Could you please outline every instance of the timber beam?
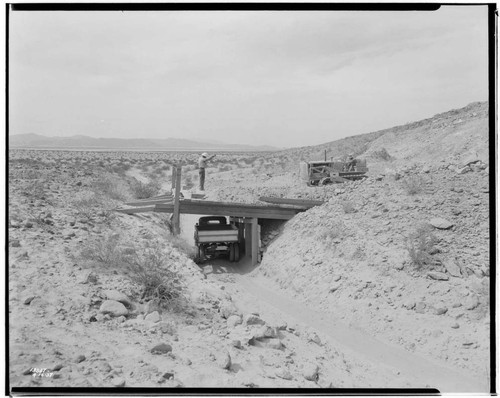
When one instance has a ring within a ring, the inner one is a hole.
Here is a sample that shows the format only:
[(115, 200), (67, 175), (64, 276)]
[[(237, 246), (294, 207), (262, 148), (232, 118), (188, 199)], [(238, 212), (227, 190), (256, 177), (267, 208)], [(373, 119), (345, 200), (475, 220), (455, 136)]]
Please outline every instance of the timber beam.
[[(298, 213), (307, 210), (303, 208), (287, 208), (279, 206), (266, 206), (252, 205), (237, 203), (218, 202), (210, 201), (198, 201), (182, 200), (179, 204), (181, 213), (187, 214), (214, 215), (241, 217), (275, 219), (288, 220), (292, 218)], [(174, 209), (174, 204), (156, 204), (154, 212), (161, 212), (172, 213)]]

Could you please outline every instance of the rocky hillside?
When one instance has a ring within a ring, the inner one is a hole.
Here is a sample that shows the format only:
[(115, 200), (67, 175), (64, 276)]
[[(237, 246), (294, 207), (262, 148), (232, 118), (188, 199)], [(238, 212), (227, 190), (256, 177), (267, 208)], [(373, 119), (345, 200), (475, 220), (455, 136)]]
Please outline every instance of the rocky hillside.
[(431, 164), (437, 164), (442, 161), (448, 163), (459, 164), (473, 158), (487, 162), (488, 154), (488, 141), (489, 137), (488, 110), (488, 102), (474, 102), (465, 107), (438, 114), (427, 119), (375, 132), (358, 135), (316, 146), (291, 149), (283, 153), (297, 159), (314, 160), (320, 160), (324, 158), (324, 151), (327, 150), (327, 157), (342, 157), (349, 153), (362, 157), (367, 157), (370, 162), (392, 159), (400, 164), (416, 162)]

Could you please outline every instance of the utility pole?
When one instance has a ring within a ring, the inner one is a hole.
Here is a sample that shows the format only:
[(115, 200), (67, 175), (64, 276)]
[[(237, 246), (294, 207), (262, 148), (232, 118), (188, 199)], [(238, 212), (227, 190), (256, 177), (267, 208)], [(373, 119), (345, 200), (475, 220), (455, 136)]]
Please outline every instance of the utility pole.
[(176, 165), (175, 168), (175, 187), (174, 206), (174, 210), (172, 223), (174, 236), (180, 234), (180, 198), (181, 178), (181, 174), (182, 166)]

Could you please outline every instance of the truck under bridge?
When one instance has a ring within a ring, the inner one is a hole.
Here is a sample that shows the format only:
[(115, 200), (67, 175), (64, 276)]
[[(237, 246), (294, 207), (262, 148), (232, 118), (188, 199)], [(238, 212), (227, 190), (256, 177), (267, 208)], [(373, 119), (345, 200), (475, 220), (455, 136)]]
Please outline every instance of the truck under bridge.
[[(295, 199), (261, 197), (260, 201), (271, 203), (266, 205), (185, 199), (178, 201), (178, 214), (191, 214), (221, 216), (229, 217), (231, 223), (238, 227), (246, 256), (250, 255), (252, 265), (255, 266), (259, 260), (259, 220), (289, 220), (299, 213), (324, 202), (318, 201)], [(132, 202), (125, 204), (135, 207), (115, 209), (116, 211), (128, 214), (147, 212), (175, 213), (176, 204), (171, 195)]]

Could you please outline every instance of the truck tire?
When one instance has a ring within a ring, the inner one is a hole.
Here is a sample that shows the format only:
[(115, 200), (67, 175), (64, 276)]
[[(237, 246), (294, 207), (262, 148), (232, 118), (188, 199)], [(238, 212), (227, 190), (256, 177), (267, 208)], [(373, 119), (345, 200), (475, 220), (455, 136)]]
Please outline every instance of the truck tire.
[(230, 262), (234, 262), (235, 260), (235, 252), (234, 245), (232, 242), (229, 246), (229, 260)]
[(237, 262), (239, 261), (240, 257), (239, 249), (239, 245), (240, 244), (236, 243), (234, 245), (234, 261)]
[(205, 260), (205, 250), (204, 246), (200, 244), (198, 247), (198, 256), (200, 260), (201, 261)]

